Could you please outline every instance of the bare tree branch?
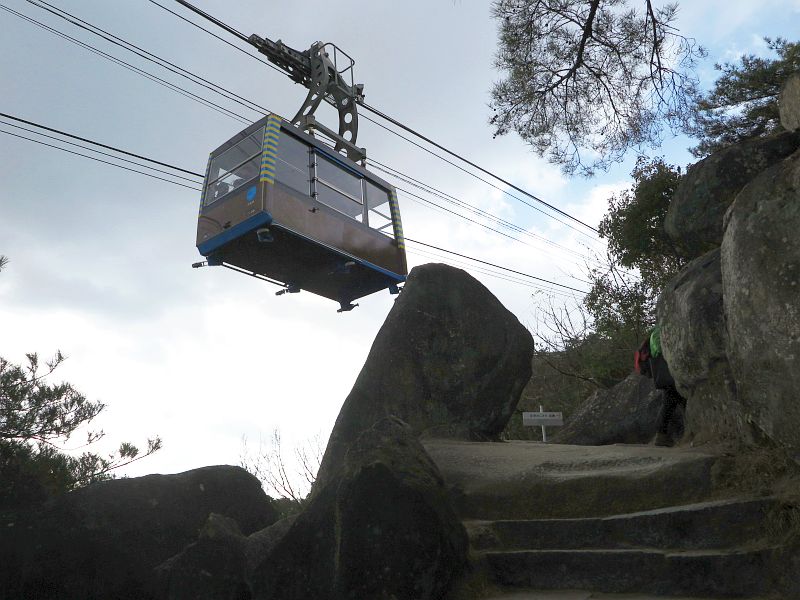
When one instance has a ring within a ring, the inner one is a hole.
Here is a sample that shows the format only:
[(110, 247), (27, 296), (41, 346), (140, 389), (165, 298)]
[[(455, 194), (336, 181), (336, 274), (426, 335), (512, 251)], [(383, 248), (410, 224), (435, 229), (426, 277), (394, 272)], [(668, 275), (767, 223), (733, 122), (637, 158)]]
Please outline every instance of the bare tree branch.
[[(697, 84), (692, 72), (695, 62), (705, 51), (692, 40), (680, 35), (673, 25), (678, 7), (672, 3), (656, 9), (650, 0), (494, 0), (493, 13), (500, 22), (500, 42), (495, 64), (505, 73), (503, 79), (495, 84), (492, 91), (493, 125), (498, 136), (515, 130), (539, 154), (560, 165), (565, 172), (589, 175), (621, 159), (629, 149), (660, 143), (665, 126), (676, 131), (687, 121)], [(639, 11), (627, 5), (632, 2), (641, 2)]]

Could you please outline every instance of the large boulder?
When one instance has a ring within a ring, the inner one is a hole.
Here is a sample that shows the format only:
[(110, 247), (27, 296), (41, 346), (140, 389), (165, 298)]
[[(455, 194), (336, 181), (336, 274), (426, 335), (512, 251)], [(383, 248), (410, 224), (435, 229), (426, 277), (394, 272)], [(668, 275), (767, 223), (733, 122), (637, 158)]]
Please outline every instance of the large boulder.
[(366, 598), (404, 600), (432, 600), (442, 598), (455, 579), (466, 567), (468, 542), (463, 526), (451, 508), (441, 475), (410, 427), (390, 416), (362, 434), (348, 452), (342, 470), (311, 498), (308, 505), (274, 546), (271, 552), (256, 569), (253, 578), (254, 597), (258, 600), (358, 600)]
[(726, 226), (721, 257), (725, 317), (729, 334), (727, 352), (740, 399), (745, 409), (745, 418), (757, 426), (767, 437), (796, 451), (800, 450), (800, 271), (800, 244), (797, 239), (800, 228), (800, 151), (765, 171), (742, 190), (726, 216)]
[[(568, 420), (563, 428), (552, 438), (555, 443), (593, 446), (619, 443), (632, 444), (649, 443), (657, 433), (660, 412), (663, 406), (663, 392), (654, 389), (652, 380), (633, 372), (624, 380), (612, 388), (595, 391)], [(682, 434), (682, 425), (678, 414), (674, 430), (676, 439)]]
[(661, 337), (663, 351), (678, 390), (687, 399), (686, 420), (687, 439), (695, 442), (724, 441), (748, 443), (752, 440), (744, 409), (739, 400), (736, 387), (726, 353), (728, 342), (723, 310), (723, 297), (720, 249), (716, 248), (692, 261), (666, 285), (659, 299), (657, 314), (662, 330)]
[(241, 532), (235, 520), (212, 513), (201, 530), (197, 541), (190, 544), (180, 553), (156, 567), (157, 597), (164, 600), (249, 600), (251, 596), (247, 575), (247, 539)]
[(252, 577), (258, 566), (269, 557), (275, 547), (289, 531), (297, 516), (293, 515), (282, 519), (267, 527), (245, 537), (233, 519), (212, 513), (200, 533), (196, 542), (190, 544), (182, 551), (155, 568), (156, 584), (156, 600), (250, 600), (252, 596)]
[(473, 440), (496, 440), (513, 413), (523, 388), (530, 378), (533, 343), (530, 333), (482, 284), (462, 270), (441, 264), (428, 264), (413, 269), (402, 292), (376, 337), (365, 364), (341, 410), (330, 437), (314, 489), (327, 483), (341, 464), (348, 447), (360, 434), (382, 418), (392, 414), (406, 422), (417, 435)]
[(212, 512), (234, 519), (246, 534), (264, 528), (278, 518), (257, 479), (238, 467), (214, 466), (172, 475), (155, 475), (97, 483), (54, 498), (40, 507), (25, 511), (7, 511), (0, 514), (0, 598), (11, 600), (20, 598), (94, 600), (142, 600), (152, 597), (153, 568), (197, 539), (198, 532)]
[(800, 147), (800, 131), (794, 132), (782, 132), (768, 137), (755, 139), (723, 149), (692, 165), (678, 187), (670, 204), (664, 225), (669, 236), (677, 241), (693, 255), (698, 256), (722, 244), (723, 220), (725, 212), (741, 189), (760, 172), (788, 156)]
[(800, 129), (800, 73), (794, 73), (787, 81), (783, 87), (779, 96), (778, 102), (781, 125), (788, 131), (792, 131)]

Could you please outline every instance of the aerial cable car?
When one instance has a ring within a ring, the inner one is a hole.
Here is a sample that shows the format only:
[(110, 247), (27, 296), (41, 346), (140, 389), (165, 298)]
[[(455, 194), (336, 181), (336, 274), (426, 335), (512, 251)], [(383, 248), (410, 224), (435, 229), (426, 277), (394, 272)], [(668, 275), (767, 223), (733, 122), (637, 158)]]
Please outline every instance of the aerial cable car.
[[(401, 220), (395, 187), (366, 169), (366, 151), (356, 145), (358, 123), (356, 105), (363, 100), (363, 84), (353, 85), (353, 59), (333, 44), (316, 43), (305, 53), (254, 35), (249, 41), (297, 82), (310, 89), (302, 107), (291, 121), (270, 113), (230, 139), (210, 154), (201, 198), (197, 234), (197, 249), (207, 260), (192, 266), (224, 266), (282, 286), (278, 295), (306, 290), (341, 303), (338, 312), (353, 310), (354, 300), (384, 289), (396, 294), (408, 274)], [(338, 133), (317, 122), (313, 113), (323, 100), (337, 108), (339, 115)], [(317, 135), (327, 138), (333, 147), (326, 144)], [(339, 69), (340, 56), (347, 65)]]

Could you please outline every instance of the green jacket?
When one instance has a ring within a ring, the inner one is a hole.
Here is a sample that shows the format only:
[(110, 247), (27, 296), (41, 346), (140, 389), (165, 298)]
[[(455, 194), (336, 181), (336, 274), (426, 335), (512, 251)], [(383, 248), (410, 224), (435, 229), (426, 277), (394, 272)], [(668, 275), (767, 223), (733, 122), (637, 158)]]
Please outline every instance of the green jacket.
[(657, 357), (661, 355), (662, 351), (661, 347), (660, 332), (660, 326), (657, 324), (651, 334), (650, 339), (650, 353), (652, 357)]

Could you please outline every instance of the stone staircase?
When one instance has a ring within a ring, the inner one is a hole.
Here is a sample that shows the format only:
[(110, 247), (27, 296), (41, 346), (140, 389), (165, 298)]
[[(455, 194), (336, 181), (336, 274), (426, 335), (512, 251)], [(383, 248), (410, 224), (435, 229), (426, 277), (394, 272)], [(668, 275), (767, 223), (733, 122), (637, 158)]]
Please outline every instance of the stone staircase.
[(605, 592), (643, 592), (652, 594), (727, 597), (756, 596), (771, 591), (770, 572), (773, 549), (763, 541), (763, 523), (769, 510), (775, 508), (774, 499), (742, 499), (738, 500), (714, 501), (599, 518), (505, 520), (469, 520), (465, 522), (477, 562), (482, 562), (493, 582), (501, 586), (549, 589), (589, 589)]
[(472, 558), (476, 571), (484, 573), (490, 584), (504, 590), (589, 590), (593, 592), (704, 597), (708, 598), (763, 597), (773, 593), (781, 575), (775, 567), (782, 549), (770, 543), (770, 516), (780, 505), (773, 497), (748, 497), (716, 499), (712, 472), (717, 456), (689, 449), (675, 450), (641, 446), (575, 447), (531, 443), (471, 444), (460, 442), (432, 442), (425, 445), (442, 472), (470, 538)]

